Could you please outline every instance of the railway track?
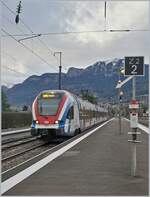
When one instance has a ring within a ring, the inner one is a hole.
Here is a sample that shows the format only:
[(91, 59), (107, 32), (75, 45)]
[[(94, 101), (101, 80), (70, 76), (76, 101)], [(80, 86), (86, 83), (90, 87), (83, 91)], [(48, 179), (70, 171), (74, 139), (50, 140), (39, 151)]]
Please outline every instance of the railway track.
[(12, 143), (16, 142), (20, 140), (28, 139), (32, 137), (29, 130), (28, 131), (22, 132), (19, 133), (18, 131), (14, 132), (15, 131), (9, 132), (2, 132), (2, 145), (10, 143)]
[(64, 139), (66, 138), (52, 140), (51, 142), (44, 142), (36, 138), (34, 138), (30, 136), (30, 138), (22, 138), (20, 141), (18, 140), (14, 142), (3, 144), (2, 149), (2, 173), (15, 167), (26, 161), (31, 159), (36, 156), (43, 153), (51, 148), (53, 148), (59, 144), (65, 141), (69, 138)]
[(10, 143), (9, 143), (2, 147), (2, 172), (6, 171), (18, 165), (35, 156), (42, 153), (43, 152), (50, 148), (52, 148), (62, 142), (63, 141), (58, 141), (58, 140), (50, 142), (42, 141), (36, 138), (31, 137), (30, 139), (22, 141), (18, 141), (10, 145)]
[(32, 138), (32, 136), (28, 136), (24, 137), (20, 137), (16, 138), (5, 139), (3, 140), (2, 138), (2, 146), (9, 144), (17, 143), (18, 142), (24, 140), (28, 140)]
[(2, 153), (2, 172), (6, 171), (18, 165), (19, 165), (27, 160), (31, 159), (31, 158), (36, 156), (40, 154), (50, 148), (52, 148), (60, 143), (64, 141), (65, 140), (57, 140), (57, 139), (50, 142), (42, 141), (39, 138), (31, 136), (30, 131), (28, 130), (22, 132), (22, 130), (18, 131), (19, 130), (15, 131), (10, 131), (2, 135), (2, 149), (1, 147)]
[(28, 138), (22, 138), (18, 140), (6, 143), (3, 144), (2, 142), (2, 151), (3, 151), (7, 149), (8, 151), (9, 148), (13, 148), (21, 145), (26, 144), (30, 142), (36, 141), (38, 139), (35, 137), (32, 137)]
[(2, 158), (2, 162), (6, 162), (7, 161), (15, 158), (26, 153), (28, 153), (28, 152), (38, 148), (47, 144), (48, 143), (41, 143), (41, 144), (31, 147), (25, 150), (19, 152), (6, 157)]

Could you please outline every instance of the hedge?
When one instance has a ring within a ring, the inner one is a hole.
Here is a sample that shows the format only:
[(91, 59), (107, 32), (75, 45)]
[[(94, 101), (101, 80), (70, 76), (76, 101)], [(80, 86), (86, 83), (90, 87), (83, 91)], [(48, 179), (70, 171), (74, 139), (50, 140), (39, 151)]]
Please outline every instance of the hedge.
[(15, 128), (25, 127), (29, 127), (31, 124), (32, 120), (32, 116), (31, 112), (3, 112), (2, 115), (2, 129)]

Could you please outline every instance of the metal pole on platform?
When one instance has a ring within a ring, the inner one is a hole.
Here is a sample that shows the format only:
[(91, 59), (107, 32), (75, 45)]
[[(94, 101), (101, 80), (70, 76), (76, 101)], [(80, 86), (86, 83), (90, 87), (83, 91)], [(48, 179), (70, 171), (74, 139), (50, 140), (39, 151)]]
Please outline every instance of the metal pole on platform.
[(119, 102), (118, 100), (119, 104), (119, 134), (121, 134), (121, 100), (120, 98), (121, 94), (120, 96), (121, 92), (121, 89), (119, 87)]
[[(132, 136), (133, 140), (133, 143), (131, 143), (132, 147), (132, 161), (131, 174), (132, 176), (136, 176), (136, 142), (137, 136), (136, 131), (137, 133), (137, 128), (132, 128), (132, 132), (133, 132)], [(136, 98), (136, 80), (135, 75), (132, 80), (132, 99), (135, 100)]]
[(136, 80), (135, 75), (132, 80), (132, 86), (133, 90), (132, 95), (132, 99), (135, 100), (136, 98)]
[[(119, 108), (118, 115), (119, 129), (119, 134), (121, 134), (121, 95), (122, 97), (121, 93), (122, 95), (121, 88), (120, 86), (118, 89), (118, 110)], [(121, 82), (120, 77), (120, 71), (119, 69), (118, 78), (118, 84), (122, 83)]]

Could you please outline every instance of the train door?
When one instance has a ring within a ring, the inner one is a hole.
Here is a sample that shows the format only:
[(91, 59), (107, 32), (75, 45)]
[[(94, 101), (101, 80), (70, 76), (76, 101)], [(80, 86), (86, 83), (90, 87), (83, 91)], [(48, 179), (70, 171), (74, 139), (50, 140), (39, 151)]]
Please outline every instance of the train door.
[(80, 110), (78, 109), (80, 109), (78, 104), (76, 101), (74, 104), (74, 126), (75, 130), (79, 130), (76, 132), (79, 132), (80, 126)]
[(84, 110), (82, 109), (80, 109), (80, 129), (83, 130), (84, 130), (85, 126), (85, 121), (84, 114)]
[(74, 120), (74, 106), (71, 106), (67, 114), (65, 128), (65, 132), (69, 135), (73, 134), (75, 129), (74, 128), (75, 121)]

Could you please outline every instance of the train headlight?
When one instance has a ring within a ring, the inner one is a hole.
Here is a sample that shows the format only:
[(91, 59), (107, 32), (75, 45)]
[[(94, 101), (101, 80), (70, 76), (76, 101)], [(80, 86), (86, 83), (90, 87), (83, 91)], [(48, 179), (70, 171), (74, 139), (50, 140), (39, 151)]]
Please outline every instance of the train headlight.
[(40, 123), (38, 122), (40, 121), (36, 120), (36, 124)]
[(55, 124), (58, 124), (58, 121), (56, 119)]

